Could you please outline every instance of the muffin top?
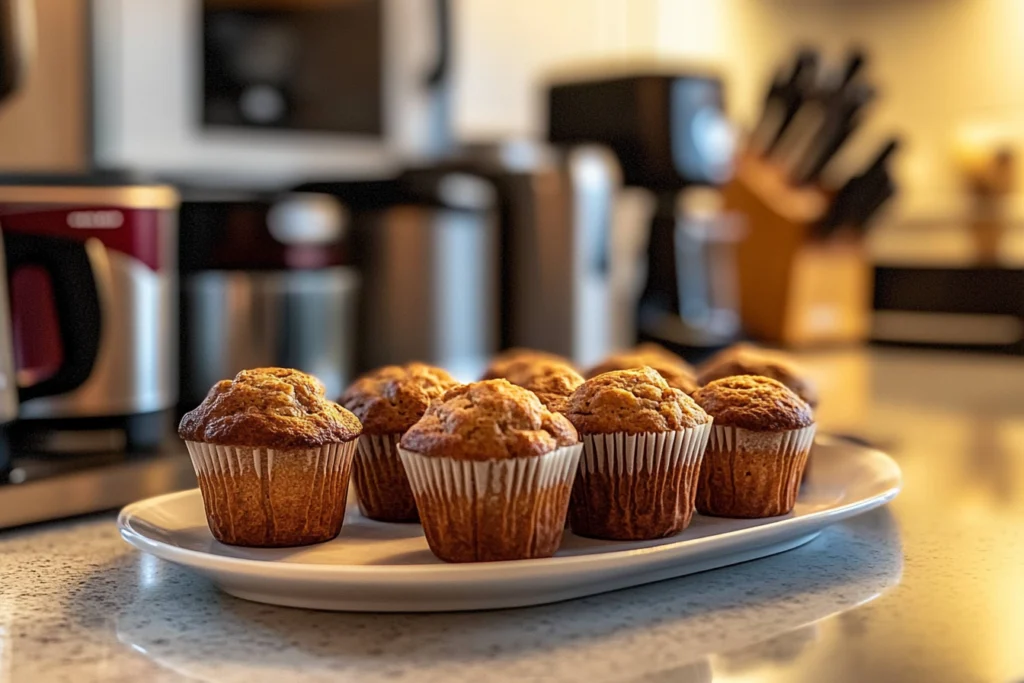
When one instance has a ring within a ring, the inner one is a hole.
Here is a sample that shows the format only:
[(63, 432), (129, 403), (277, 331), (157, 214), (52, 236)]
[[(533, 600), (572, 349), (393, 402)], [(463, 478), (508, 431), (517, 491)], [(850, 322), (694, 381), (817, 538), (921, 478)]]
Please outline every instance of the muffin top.
[(630, 352), (637, 355), (641, 355), (646, 357), (661, 358), (668, 362), (689, 369), (693, 373), (693, 368), (680, 356), (674, 353), (662, 345), (652, 342), (642, 342), (633, 347)]
[(621, 432), (632, 434), (683, 430), (708, 423), (711, 419), (700, 406), (683, 391), (671, 386), (662, 375), (649, 366), (603, 373), (586, 381), (572, 395), (566, 415), (582, 435)]
[(385, 366), (364, 375), (357, 379), (343, 394), (340, 403), (359, 418), (365, 434), (401, 434), (419, 420), (431, 403), (441, 399), (446, 391), (459, 383), (444, 370), (421, 363), (411, 363), (401, 366)]
[(730, 353), (722, 355), (717, 362), (703, 365), (697, 381), (703, 385), (715, 380), (738, 375), (754, 375), (766, 377), (776, 380), (785, 385), (813, 408), (817, 404), (818, 396), (815, 385), (807, 376), (805, 371), (783, 354), (746, 345), (732, 349)]
[(738, 342), (718, 351), (701, 363), (696, 369), (696, 374), (699, 375), (709, 368), (718, 364), (733, 356), (733, 355), (766, 351), (763, 347), (757, 345), (749, 342)]
[(576, 388), (580, 386), (584, 380), (574, 368), (558, 360), (538, 359), (531, 362), (510, 366), (509, 371), (505, 378), (511, 383), (532, 391), (550, 411), (563, 412), (567, 409), (568, 399)]
[(519, 372), (537, 362), (558, 362), (573, 368), (569, 359), (548, 352), (524, 348), (510, 348), (496, 355), (486, 369), (480, 380), (485, 380), (503, 378), (508, 379), (510, 373)]
[(715, 380), (698, 390), (693, 396), (697, 403), (714, 418), (716, 426), (730, 426), (755, 431), (784, 431), (808, 427), (814, 422), (810, 406), (779, 381), (761, 376), (741, 375)]
[(608, 357), (599, 364), (589, 369), (585, 375), (589, 379), (608, 372), (648, 367), (653, 369), (665, 379), (669, 386), (689, 394), (696, 390), (698, 386), (692, 367), (682, 360), (663, 349), (659, 352), (654, 352), (641, 346), (635, 350), (617, 353)]
[(325, 388), (316, 377), (291, 369), (279, 368), (258, 368), (239, 372), (233, 380), (223, 380), (214, 385), (200, 405), (183, 416), (178, 431), (182, 439), (219, 445), (295, 449), (311, 448), (333, 443), (349, 441), (359, 436), (363, 429), (357, 417), (343, 407), (325, 398)]
[(424, 455), (469, 460), (485, 460), (540, 456), (559, 448), (577, 443), (578, 435), (570, 422), (562, 415), (550, 412), (533, 393), (501, 378), (455, 387), (446, 393), (443, 400), (430, 406), (423, 417), (405, 433), (401, 441), (402, 448)]

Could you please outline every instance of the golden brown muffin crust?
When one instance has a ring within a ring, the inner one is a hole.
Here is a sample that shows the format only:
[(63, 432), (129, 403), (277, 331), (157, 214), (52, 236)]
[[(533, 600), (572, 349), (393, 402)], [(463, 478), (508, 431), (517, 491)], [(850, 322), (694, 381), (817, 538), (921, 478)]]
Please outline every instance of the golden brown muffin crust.
[(713, 416), (716, 426), (731, 426), (754, 431), (784, 431), (808, 427), (814, 422), (811, 407), (782, 383), (766, 377), (742, 375), (729, 377), (713, 381), (696, 392), (694, 398), (706, 412)]
[(459, 384), (443, 369), (420, 363), (411, 363), (403, 366), (386, 366), (361, 376), (343, 394), (340, 403), (358, 417), (363, 424), (364, 434), (401, 434), (418, 421), (431, 403), (441, 399), (447, 390)]
[(767, 377), (778, 381), (785, 385), (813, 408), (817, 404), (818, 396), (816, 388), (803, 369), (784, 354), (748, 346), (741, 348), (735, 348), (731, 353), (720, 358), (717, 363), (703, 366), (697, 381), (703, 386), (715, 380), (738, 375), (753, 375)]
[(480, 380), (485, 380), (502, 378), (509, 379), (510, 373), (522, 372), (524, 368), (528, 368), (536, 362), (557, 362), (572, 368), (572, 363), (567, 359), (559, 355), (539, 350), (523, 348), (510, 348), (496, 355), (486, 369)]
[(652, 368), (665, 379), (668, 385), (689, 394), (696, 390), (698, 386), (692, 367), (681, 359), (673, 360), (670, 353), (662, 348), (663, 353), (648, 351), (630, 351), (613, 354), (600, 363), (587, 371), (586, 376), (589, 379), (608, 372), (635, 369), (646, 367)]
[(580, 386), (584, 380), (575, 369), (563, 362), (545, 359), (539, 359), (532, 362), (515, 365), (511, 367), (506, 377), (509, 382), (534, 392), (548, 409), (557, 412), (564, 412), (567, 408), (568, 399), (576, 388)]
[(443, 401), (432, 405), (425, 414), (401, 439), (402, 448), (424, 455), (469, 460), (489, 460), (543, 455), (561, 447), (578, 443), (578, 435), (570, 422), (562, 415), (550, 412), (532, 392), (514, 385), (503, 379), (494, 379), (456, 387), (447, 392)]
[(763, 347), (757, 345), (749, 342), (739, 342), (718, 351), (698, 365), (695, 372), (698, 376), (709, 368), (722, 362), (735, 355), (749, 353), (766, 351)]
[(643, 356), (663, 359), (668, 362), (682, 367), (694, 372), (694, 368), (680, 356), (661, 345), (653, 342), (643, 342), (638, 344), (631, 349), (630, 353)]
[(220, 445), (296, 449), (310, 448), (352, 440), (360, 435), (362, 428), (356, 416), (339, 405), (325, 398), (325, 388), (316, 377), (291, 369), (279, 368), (258, 368), (239, 372), (233, 380), (224, 380), (213, 386), (200, 406), (184, 415), (178, 429), (181, 439)]
[(691, 428), (710, 422), (710, 417), (684, 392), (669, 385), (665, 379), (651, 366), (603, 373), (588, 380), (575, 391), (570, 400), (567, 416), (581, 434), (597, 434), (623, 432), (631, 434), (672, 431)]

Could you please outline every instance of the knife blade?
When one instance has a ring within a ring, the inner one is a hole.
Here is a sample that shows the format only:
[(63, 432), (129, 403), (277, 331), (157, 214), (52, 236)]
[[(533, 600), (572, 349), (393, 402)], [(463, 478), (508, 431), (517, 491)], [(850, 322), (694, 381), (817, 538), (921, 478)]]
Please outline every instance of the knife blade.
[(900, 145), (899, 138), (888, 139), (872, 162), (863, 172), (852, 177), (837, 192), (828, 210), (819, 223), (815, 232), (820, 237), (827, 237), (840, 228), (848, 227), (860, 232), (864, 231), (879, 208), (895, 195), (897, 189), (888, 171), (888, 162)]
[(804, 48), (797, 55), (794, 66), (789, 78), (782, 86), (777, 94), (776, 99), (781, 104), (781, 114), (779, 122), (765, 151), (765, 156), (770, 156), (776, 151), (790, 126), (805, 103), (813, 97), (818, 75), (819, 55), (817, 51), (809, 48)]
[(875, 89), (863, 83), (857, 83), (849, 86), (835, 99), (831, 101), (824, 114), (821, 126), (793, 167), (792, 179), (798, 186), (817, 182), (825, 169), (858, 126), (862, 117), (862, 112), (876, 97)]
[(783, 105), (782, 96), (786, 83), (786, 78), (781, 68), (775, 72), (765, 97), (761, 113), (751, 132), (749, 140), (749, 148), (759, 155), (765, 155), (773, 135), (773, 128), (777, 126), (777, 121), (781, 118)]

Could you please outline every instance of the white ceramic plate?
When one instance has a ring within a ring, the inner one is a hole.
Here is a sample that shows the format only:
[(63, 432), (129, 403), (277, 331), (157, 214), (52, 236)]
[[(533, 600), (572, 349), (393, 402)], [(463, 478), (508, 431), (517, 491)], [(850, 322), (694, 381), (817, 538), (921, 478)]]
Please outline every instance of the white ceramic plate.
[(793, 514), (764, 520), (738, 520), (696, 516), (690, 527), (675, 537), (647, 542), (612, 542), (579, 538), (567, 531), (560, 551), (554, 558), (504, 562), (451, 565), (440, 562), (431, 554), (418, 524), (384, 524), (363, 518), (352, 504), (339, 537), (331, 542), (302, 548), (280, 549), (249, 549), (224, 545), (214, 540), (208, 529), (198, 489), (142, 500), (123, 509), (117, 521), (123, 538), (136, 548), (195, 570), (232, 595), (252, 601), (306, 608), (354, 611), (448, 611), (505, 608), (554, 602), (663, 580), (775, 554), (807, 543), (828, 525), (885, 504), (896, 496), (902, 484), (899, 466), (884, 453), (833, 438), (818, 437), (812, 455), (813, 462)]

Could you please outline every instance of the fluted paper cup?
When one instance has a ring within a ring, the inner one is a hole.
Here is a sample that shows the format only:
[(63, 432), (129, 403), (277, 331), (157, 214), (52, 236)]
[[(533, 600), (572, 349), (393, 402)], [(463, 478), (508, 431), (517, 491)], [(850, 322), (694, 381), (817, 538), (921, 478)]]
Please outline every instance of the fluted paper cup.
[(728, 426), (714, 426), (701, 471), (696, 508), (701, 514), (726, 517), (749, 518), (772, 517), (789, 513), (795, 505), (801, 479), (814, 438), (815, 428), (813, 424), (806, 428), (777, 432), (759, 432)]
[(216, 540), (227, 544), (254, 547), (284, 547), (305, 545), (331, 540), (339, 534), (344, 517), (351, 467), (358, 439), (308, 449), (279, 449), (225, 446), (185, 441), (197, 476), (210, 529)]
[(419, 511), (425, 535), (431, 550), (440, 559), (450, 562), (496, 561), (549, 557), (555, 553), (561, 542), (571, 487), (582, 445), (576, 444), (558, 449), (544, 455), (480, 461), (426, 456), (404, 449), (399, 449)]
[(572, 531), (578, 535), (595, 538), (617, 540), (640, 540), (666, 537), (677, 533), (688, 526), (692, 518), (701, 461), (711, 428), (711, 422), (690, 429), (657, 433), (632, 434), (620, 433), (584, 435), (584, 450), (573, 486), (569, 517)]
[(400, 434), (376, 435), (363, 434), (360, 438), (353, 468), (353, 478), (360, 509), (363, 515), (371, 519), (387, 522), (414, 522), (419, 519), (416, 504), (405, 469), (398, 452)]

